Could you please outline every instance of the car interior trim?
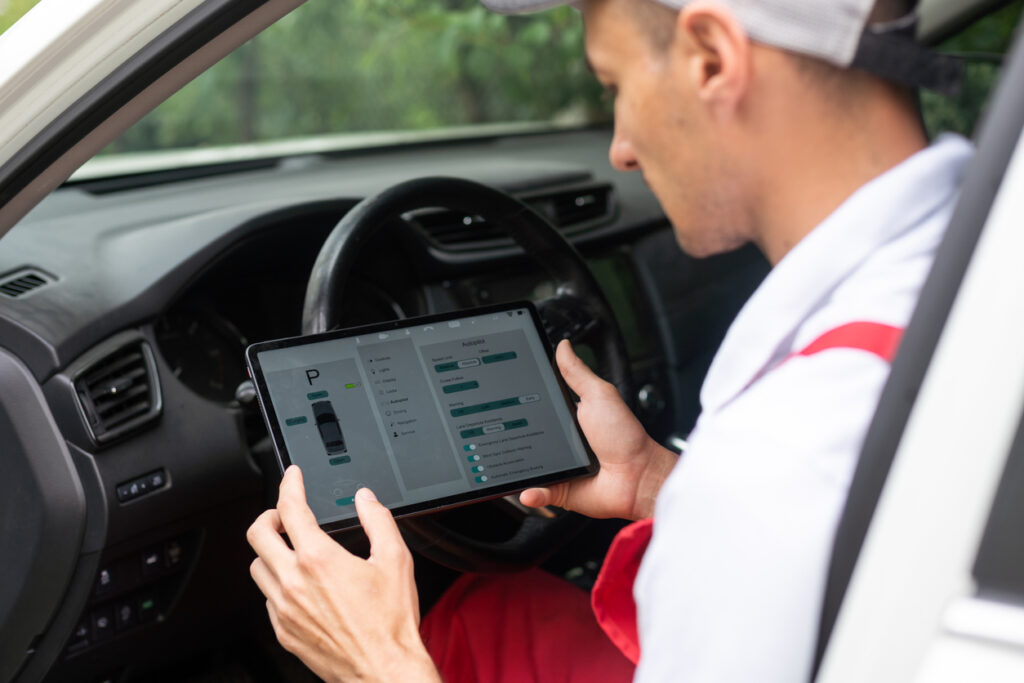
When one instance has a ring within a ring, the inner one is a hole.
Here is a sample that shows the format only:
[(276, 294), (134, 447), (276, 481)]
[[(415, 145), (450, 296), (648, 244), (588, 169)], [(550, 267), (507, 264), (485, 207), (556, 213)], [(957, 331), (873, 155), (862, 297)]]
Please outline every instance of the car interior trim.
[(78, 562), (85, 528), (86, 504), (84, 491), (67, 448), (40, 388), (24, 364), (4, 349), (0, 349), (0, 380), (5, 388), (0, 397), (0, 443), (4, 443), (4, 473), (0, 480), (0, 517), (5, 521), (0, 551), (0, 580), (6, 585), (22, 586), (21, 590), (0, 606), (0, 680), (11, 680), (15, 673), (34, 652), (60, 606)]
[(1024, 498), (1021, 494), (1024, 489), (1024, 418), (1017, 429), (985, 529), (972, 570), (973, 578), (977, 582), (979, 597), (998, 596), (1004, 599), (1011, 599), (1024, 606), (1024, 545), (1021, 541), (1021, 530), (1024, 526)]
[(957, 599), (947, 607), (944, 617), (944, 627), (951, 634), (990, 641), (998, 644), (1024, 648), (1024, 606), (978, 597)]
[(283, 140), (261, 141), (195, 149), (179, 149), (151, 152), (134, 152), (129, 159), (121, 155), (94, 157), (73, 173), (65, 185), (84, 187), (97, 194), (240, 171), (252, 168), (271, 168), (282, 164), (301, 163), (312, 157), (339, 159), (371, 152), (395, 149), (446, 147), (526, 136), (564, 133), (582, 129), (603, 129), (609, 126), (605, 123), (579, 125), (554, 122), (511, 122), (507, 123), (485, 123), (408, 131), (366, 132), (316, 135)]

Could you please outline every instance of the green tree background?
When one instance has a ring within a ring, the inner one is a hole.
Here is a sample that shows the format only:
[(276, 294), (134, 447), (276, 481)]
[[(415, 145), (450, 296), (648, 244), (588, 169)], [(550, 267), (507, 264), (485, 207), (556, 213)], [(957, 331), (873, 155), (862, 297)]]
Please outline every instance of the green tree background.
[[(187, 85), (108, 147), (105, 153), (232, 144), (329, 133), (426, 129), (501, 121), (608, 121), (611, 115), (594, 78), (587, 71), (583, 54), (583, 29), (577, 13), (568, 7), (523, 17), (504, 17), (487, 11), (474, 0), (310, 0)], [(922, 92), (925, 121), (930, 132), (952, 130), (970, 135), (999, 72), (999, 58), (1010, 44), (1024, 0), (1017, 0), (945, 42), (939, 49), (973, 56), (963, 90), (955, 99)], [(38, 0), (0, 0), (0, 33), (35, 4)]]
[(582, 25), (576, 12), (567, 8), (525, 17), (505, 17), (487, 11), (474, 0), (312, 0), (241, 47), (168, 100), (109, 147), (108, 152), (227, 144), (340, 132), (426, 129), (500, 121), (542, 121), (560, 117), (585, 121), (606, 120), (609, 115), (595, 80), (586, 70), (582, 45)]
[(943, 51), (965, 56), (967, 61), (965, 78), (960, 93), (953, 97), (946, 97), (927, 91), (921, 91), (921, 100), (926, 126), (930, 132), (953, 131), (970, 136), (981, 117), (990, 92), (998, 79), (1003, 54), (1007, 51), (1011, 43), (1024, 6), (1024, 2), (1017, 0), (1002, 9), (976, 22), (965, 30), (948, 39), (938, 48)]
[(0, 0), (0, 35), (5, 31), (38, 2), (38, 0)]

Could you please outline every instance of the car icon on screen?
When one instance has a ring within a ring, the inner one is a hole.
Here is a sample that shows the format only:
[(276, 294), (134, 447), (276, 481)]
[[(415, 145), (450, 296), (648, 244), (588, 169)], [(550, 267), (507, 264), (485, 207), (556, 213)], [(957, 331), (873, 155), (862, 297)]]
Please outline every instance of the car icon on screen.
[(313, 411), (318, 430), (328, 455), (333, 455), (347, 452), (341, 428), (336, 414), (330, 401), (319, 401), (312, 404)]

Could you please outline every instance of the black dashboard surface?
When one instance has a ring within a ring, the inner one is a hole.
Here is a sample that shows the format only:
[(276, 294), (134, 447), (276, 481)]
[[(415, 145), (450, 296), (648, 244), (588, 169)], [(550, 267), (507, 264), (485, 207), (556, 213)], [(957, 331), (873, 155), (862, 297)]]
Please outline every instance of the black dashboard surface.
[[(608, 133), (601, 130), (550, 136), (533, 136), (357, 155), (334, 159), (319, 157), (286, 160), (268, 169), (126, 191), (91, 192), (88, 184), (65, 187), (44, 201), (0, 241), (0, 274), (31, 265), (57, 277), (56, 283), (20, 300), (0, 301), (0, 331), (8, 346), (22, 357), (40, 380), (45, 378), (97, 341), (123, 327), (153, 315), (167, 305), (212, 258), (252, 231), (254, 221), (300, 206), (332, 201), (339, 216), (347, 205), (398, 182), (420, 176), (450, 175), (471, 178), (513, 193), (585, 178), (615, 182), (620, 217), (587, 240), (661, 220), (660, 210), (638, 174), (616, 177), (606, 158)], [(473, 261), (488, 261), (488, 255), (477, 255)]]

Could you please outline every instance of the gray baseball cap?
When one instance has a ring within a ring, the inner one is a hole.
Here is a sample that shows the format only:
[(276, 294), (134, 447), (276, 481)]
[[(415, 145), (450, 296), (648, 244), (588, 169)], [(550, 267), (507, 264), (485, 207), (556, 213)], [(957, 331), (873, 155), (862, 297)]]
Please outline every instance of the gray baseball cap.
[[(916, 15), (912, 13), (902, 19), (870, 25), (868, 19), (876, 0), (718, 0), (731, 9), (752, 40), (793, 52), (821, 59), (837, 66), (860, 68), (902, 85), (926, 88), (949, 94), (959, 91), (963, 71), (962, 60), (927, 50), (915, 41)], [(567, 4), (579, 5), (568, 0), (481, 0), (483, 5), (497, 12), (507, 14), (533, 12)], [(686, 6), (692, 0), (654, 0), (675, 10)]]

